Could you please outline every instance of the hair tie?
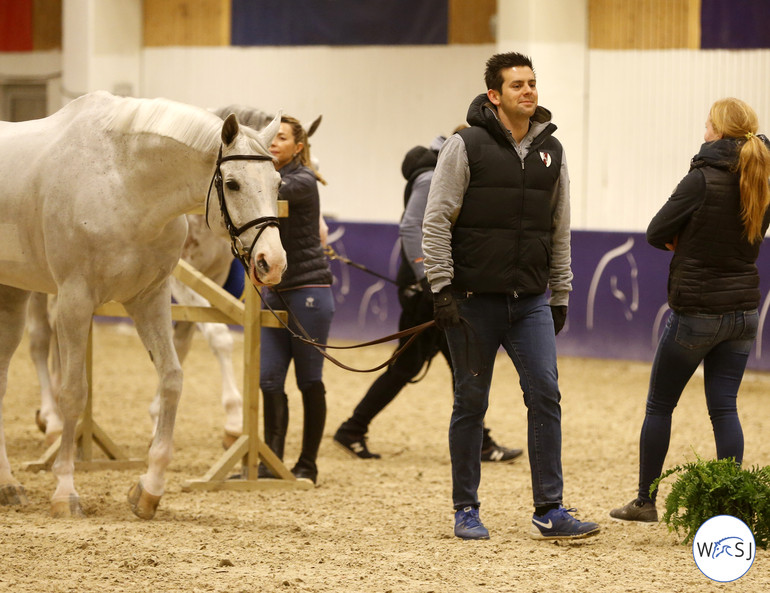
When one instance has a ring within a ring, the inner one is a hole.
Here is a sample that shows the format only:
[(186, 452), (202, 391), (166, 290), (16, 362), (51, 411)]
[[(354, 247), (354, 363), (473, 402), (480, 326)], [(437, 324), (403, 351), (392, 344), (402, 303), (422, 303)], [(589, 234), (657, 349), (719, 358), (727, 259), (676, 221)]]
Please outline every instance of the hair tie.
[(746, 140), (750, 140), (755, 135), (751, 132), (748, 132), (745, 136)]

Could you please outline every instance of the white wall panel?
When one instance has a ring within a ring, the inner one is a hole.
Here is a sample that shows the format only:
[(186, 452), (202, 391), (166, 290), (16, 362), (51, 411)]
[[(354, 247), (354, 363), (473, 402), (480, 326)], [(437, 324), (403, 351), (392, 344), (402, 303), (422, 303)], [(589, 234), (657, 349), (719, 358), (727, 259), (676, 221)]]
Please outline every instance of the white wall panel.
[(241, 103), (272, 112), (280, 109), (308, 124), (319, 114), (323, 115), (323, 123), (312, 140), (313, 151), (329, 184), (321, 190), (324, 213), (349, 220), (396, 222), (401, 215), (404, 181), (400, 173), (401, 160), (406, 151), (417, 144), (427, 144), (438, 134), (447, 134), (465, 120), (468, 105), (477, 94), (484, 91), (483, 72), (486, 59), (496, 51), (493, 45), (403, 47), (203, 48), (146, 48), (143, 52), (141, 95), (151, 97), (161, 96), (206, 107), (215, 107), (231, 103)]
[[(437, 133), (448, 133), (464, 119), (469, 101), (484, 88), (482, 77), (485, 60), (498, 49), (492, 45), (439, 47), (273, 48), (144, 48), (138, 96), (162, 96), (208, 107), (238, 102), (273, 111), (280, 108), (308, 123), (321, 113), (325, 119), (313, 141), (313, 150), (330, 185), (322, 189), (323, 207), (327, 214), (350, 220), (393, 222), (400, 218), (403, 183), (399, 168), (404, 152), (415, 144), (427, 144)], [(726, 96), (742, 97), (758, 111), (761, 132), (770, 133), (770, 51), (662, 50), (633, 51), (587, 50), (586, 85), (581, 89), (576, 78), (581, 51), (576, 47), (540, 45), (531, 49), (539, 71), (542, 103), (553, 109), (559, 137), (566, 146), (572, 177), (573, 228), (642, 231), (687, 170), (688, 163), (701, 144), (706, 113), (713, 100)], [(28, 56), (0, 55), (0, 74), (31, 73)], [(567, 53), (560, 72), (558, 54)], [(580, 93), (585, 99), (585, 110), (581, 107)]]
[(758, 113), (761, 132), (770, 133), (770, 91), (766, 80), (770, 69), (770, 51), (703, 51), (681, 50), (649, 51), (616, 51), (590, 50), (589, 56), (588, 113), (587, 120), (586, 193), (573, 202), (573, 219), (575, 228), (644, 231), (652, 217), (687, 171), (690, 158), (697, 152), (703, 140), (704, 125), (710, 105), (719, 98), (734, 96), (748, 102)]

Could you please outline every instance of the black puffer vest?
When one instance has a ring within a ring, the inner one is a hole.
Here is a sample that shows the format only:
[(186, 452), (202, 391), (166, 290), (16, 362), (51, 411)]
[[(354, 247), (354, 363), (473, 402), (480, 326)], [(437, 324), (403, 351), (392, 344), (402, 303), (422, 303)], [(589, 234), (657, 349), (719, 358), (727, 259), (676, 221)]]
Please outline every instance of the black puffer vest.
[[(746, 237), (741, 217), (739, 174), (732, 170), (737, 160), (738, 144), (735, 139), (722, 139), (704, 144), (691, 163), (691, 168), (698, 169), (705, 178), (705, 192), (701, 204), (679, 235), (676, 249), (670, 265), (668, 299), (671, 309), (681, 313), (719, 313), (757, 309), (760, 301), (759, 276), (756, 264), (761, 242), (750, 244)], [(763, 229), (767, 229), (767, 213)]]
[(523, 163), (493, 114), (484, 107), (483, 122), (468, 120), (473, 126), (459, 132), (465, 143), (470, 170), (470, 181), (459, 216), (453, 229), (452, 248), (454, 263), (453, 287), (461, 291), (502, 293), (524, 295), (543, 294), (547, 289), (550, 270), (552, 221), (551, 200), (554, 188), (559, 179), (563, 151), (560, 142), (551, 136), (556, 126), (551, 124), (534, 140)]
[(308, 285), (330, 285), (332, 281), (332, 274), (321, 244), (319, 230), (320, 202), (316, 180), (312, 170), (296, 162), (287, 165), (280, 170), (286, 189), (279, 192), (279, 199), (289, 199), (289, 217), (280, 219), (280, 238), (287, 255), (287, 269), (277, 289), (282, 290)]

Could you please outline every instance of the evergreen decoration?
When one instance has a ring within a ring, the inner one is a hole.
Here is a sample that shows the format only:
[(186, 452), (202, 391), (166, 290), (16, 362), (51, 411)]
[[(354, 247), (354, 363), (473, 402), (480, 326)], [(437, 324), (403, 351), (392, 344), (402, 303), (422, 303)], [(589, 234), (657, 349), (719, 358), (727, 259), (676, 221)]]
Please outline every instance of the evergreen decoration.
[(731, 515), (743, 521), (753, 533), (757, 547), (766, 549), (770, 543), (770, 466), (759, 468), (743, 469), (731, 458), (716, 460), (703, 460), (696, 454), (697, 461), (679, 465), (666, 471), (653, 482), (650, 491), (654, 492), (662, 481), (673, 474), (678, 475), (666, 500), (665, 513), (661, 520), (667, 524), (669, 531), (684, 532), (685, 538), (681, 544), (685, 545), (693, 540), (698, 529), (706, 520), (719, 515)]

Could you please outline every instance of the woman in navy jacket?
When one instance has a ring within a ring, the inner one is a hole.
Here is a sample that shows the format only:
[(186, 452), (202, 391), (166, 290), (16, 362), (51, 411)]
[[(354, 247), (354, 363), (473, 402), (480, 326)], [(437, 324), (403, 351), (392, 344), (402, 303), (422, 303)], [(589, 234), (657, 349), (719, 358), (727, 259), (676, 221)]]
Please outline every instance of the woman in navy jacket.
[[(326, 344), (334, 311), (334, 302), (331, 289), (332, 275), (322, 244), (320, 233), (320, 203), (317, 181), (325, 183), (311, 164), (307, 132), (296, 118), (282, 116), (279, 130), (270, 148), (283, 181), (278, 198), (288, 201), (289, 216), (280, 222), (280, 237), (287, 254), (287, 270), (277, 287), (262, 290), (265, 302), (275, 309), (289, 308), (292, 316), (288, 326), (299, 334), (298, 322), (316, 343)], [(303, 436), (301, 453), (291, 472), (298, 478), (316, 482), (318, 472), (316, 461), (326, 419), (325, 387), (323, 381), (323, 355), (319, 350), (294, 338), (284, 328), (263, 328), (261, 332), (261, 366), (260, 387), (263, 393), (265, 442), (282, 460), (289, 417), (288, 399), (284, 390), (289, 365), (293, 359), (297, 386), (303, 396)], [(272, 477), (266, 466), (260, 466), (260, 477)]]

